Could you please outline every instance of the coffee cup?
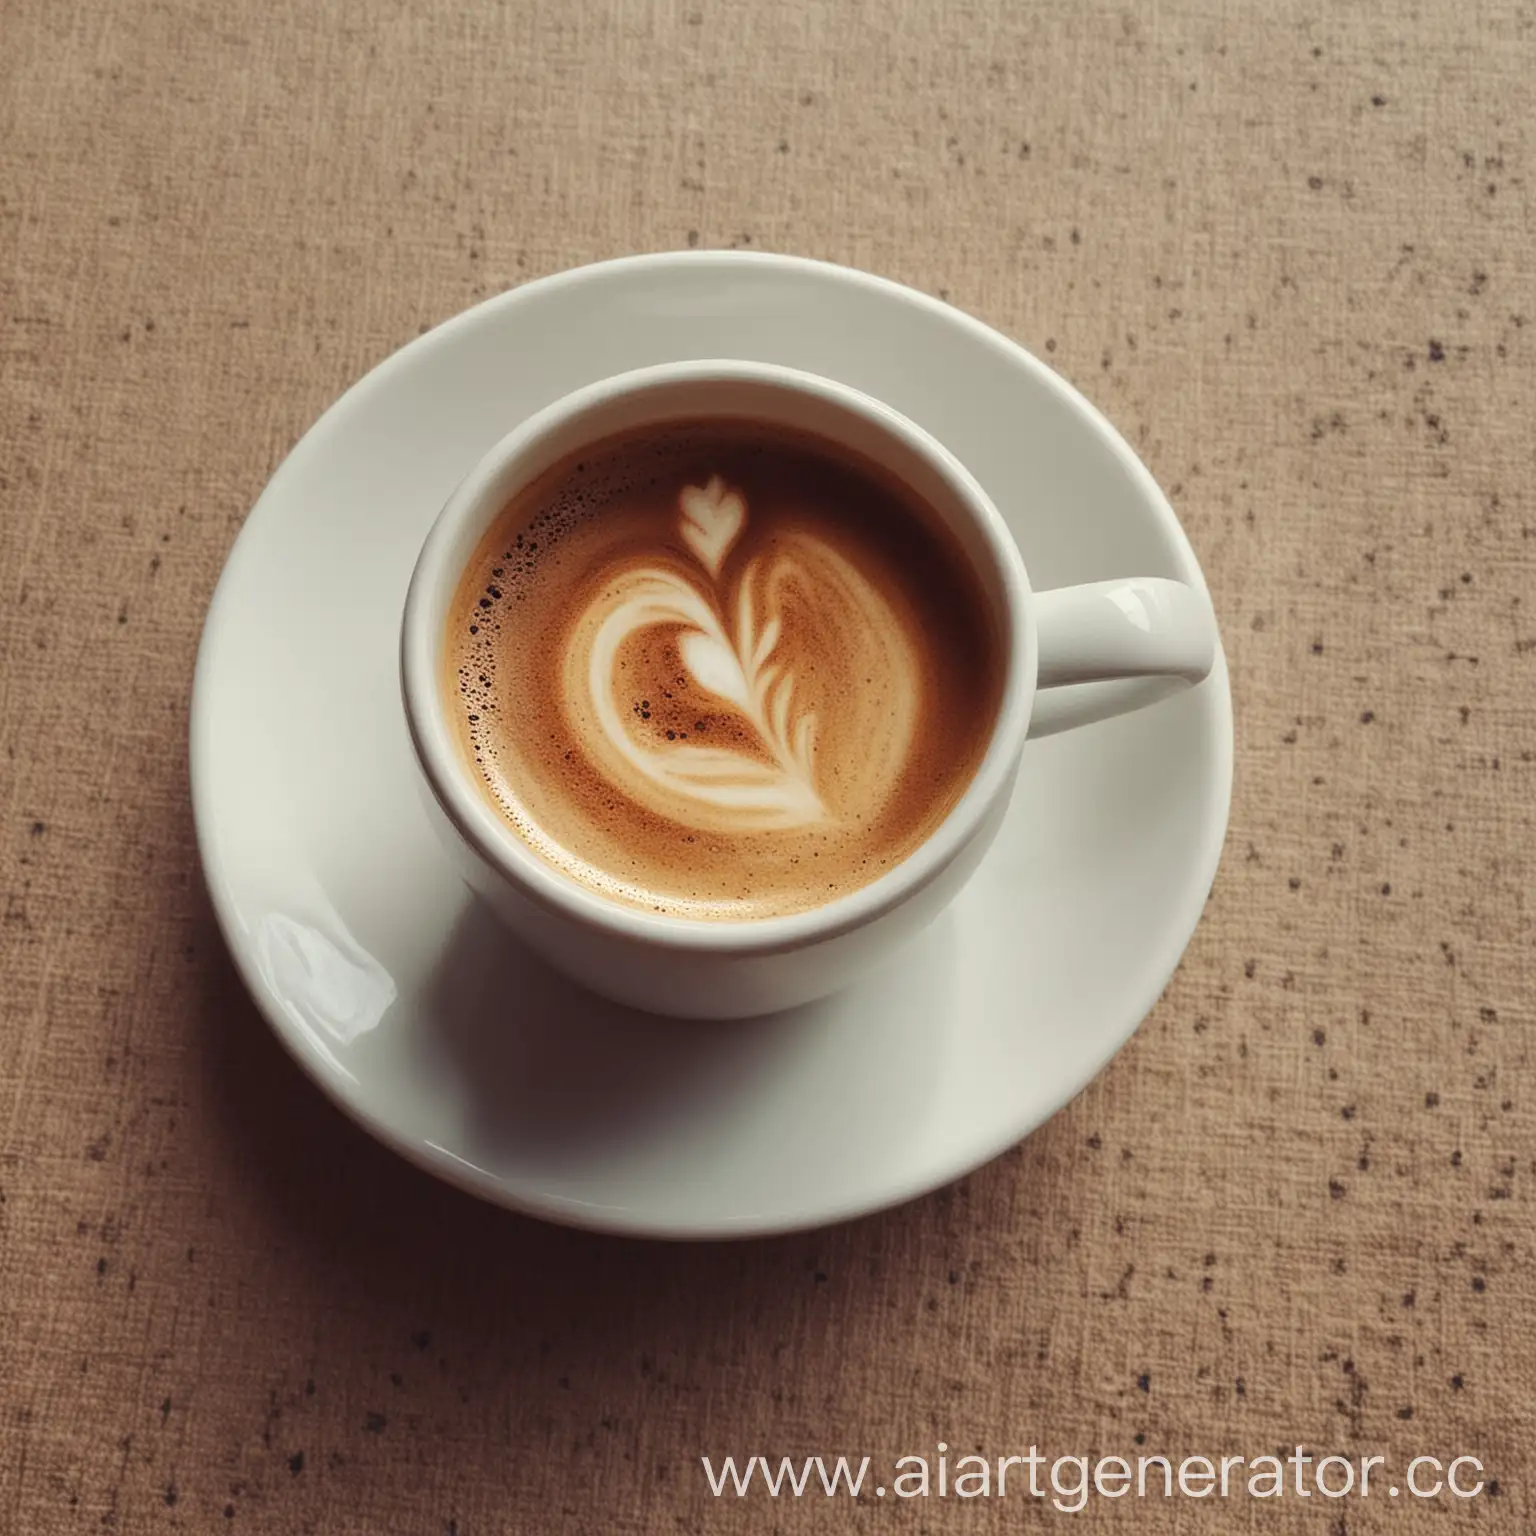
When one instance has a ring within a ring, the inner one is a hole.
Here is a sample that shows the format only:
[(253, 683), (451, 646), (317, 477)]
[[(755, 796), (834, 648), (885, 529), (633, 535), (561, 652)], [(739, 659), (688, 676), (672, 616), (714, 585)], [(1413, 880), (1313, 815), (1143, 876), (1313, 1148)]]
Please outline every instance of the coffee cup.
[[(1205, 592), (1164, 578), (1130, 578), (1035, 593), (1018, 549), (997, 507), (958, 459), (918, 425), (865, 393), (824, 378), (774, 365), (736, 361), (688, 361), (639, 369), (580, 388), (521, 423), (490, 449), (450, 496), (426, 537), (410, 581), (401, 628), (401, 680), (405, 713), (430, 815), (468, 882), (519, 939), (556, 968), (604, 996), (647, 1011), (694, 1018), (740, 1018), (794, 1007), (843, 987), (936, 918), (978, 866), (1008, 810), (1039, 687), (1157, 676), (1198, 684), (1216, 655), (1216, 626)], [(562, 868), (488, 793), (456, 720), (448, 632), (467, 568), (508, 503), (589, 446), (705, 417), (807, 436), (881, 469), (921, 500), (967, 563), (996, 648), (997, 692), (963, 788), (917, 844), (874, 877), (796, 909), (735, 919), (648, 908)]]

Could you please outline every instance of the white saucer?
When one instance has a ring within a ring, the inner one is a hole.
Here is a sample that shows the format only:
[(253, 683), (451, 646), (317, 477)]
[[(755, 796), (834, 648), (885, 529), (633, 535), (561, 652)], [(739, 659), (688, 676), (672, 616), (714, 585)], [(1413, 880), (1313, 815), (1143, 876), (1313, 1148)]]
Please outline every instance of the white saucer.
[(687, 253), (612, 262), (533, 283), (485, 303), (403, 348), (349, 391), (292, 451), (247, 519), (211, 604), (194, 685), (191, 768), (198, 839), (218, 917), (243, 977), (279, 1037), (321, 1088), (376, 1137), (442, 1178), (514, 1209), (592, 1228), (674, 1237), (741, 1236), (814, 1226), (892, 1204), (954, 1179), (1014, 1143), (1070, 1099), (1129, 1037), (1168, 982), (1204, 906), (1226, 829), (1232, 765), (1232, 717), (1225, 661), (1202, 686), (1123, 718), (1031, 742), (1007, 824), (978, 874), (939, 923), (877, 977), (832, 1000), (752, 1023), (687, 1024), (634, 1014), (591, 998), (526, 956), (459, 886), (422, 813), (396, 682), (397, 625), (408, 577), (426, 529), (457, 480), (510, 425), (581, 384), (640, 365), (687, 357), (761, 358), (831, 376), (881, 397), (931, 431), (970, 467), (1011, 522), (1036, 588), (1137, 573), (1203, 580), (1177, 520), (1127, 447), (1079, 396), (1025, 351), (952, 308), (893, 284), (817, 263), (745, 253)]

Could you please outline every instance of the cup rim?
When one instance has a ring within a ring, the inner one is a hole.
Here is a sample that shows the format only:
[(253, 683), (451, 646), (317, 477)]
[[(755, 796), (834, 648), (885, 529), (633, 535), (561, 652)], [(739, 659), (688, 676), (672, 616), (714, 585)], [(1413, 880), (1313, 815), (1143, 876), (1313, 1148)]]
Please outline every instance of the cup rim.
[[(458, 833), (494, 872), (543, 909), (607, 934), (681, 953), (759, 955), (806, 947), (867, 925), (903, 903), (937, 877), (970, 841), (999, 797), (1009, 793), (1028, 728), (1036, 687), (1037, 641), (1031, 590), (1020, 551), (994, 503), (964, 465), (930, 433), (870, 394), (819, 375), (782, 365), (727, 359), (703, 359), (652, 365), (613, 375), (573, 390), (517, 424), (488, 450), (449, 496), (426, 536), (410, 579), (400, 626), (400, 676), (405, 718), (413, 749), (434, 798)], [(705, 918), (650, 912), (591, 889), (548, 863), (520, 838), (475, 784), (448, 722), (440, 674), (447, 610), (462, 572), (453, 557), (468, 527), (479, 537), (521, 482), (503, 483), (510, 467), (579, 419), (625, 396), (707, 382), (748, 382), (827, 400), (896, 439), (936, 473), (979, 535), (1003, 599), (1004, 673), (997, 712), (984, 754), (964, 791), (937, 827), (904, 859), (870, 883), (797, 913), (737, 919)]]

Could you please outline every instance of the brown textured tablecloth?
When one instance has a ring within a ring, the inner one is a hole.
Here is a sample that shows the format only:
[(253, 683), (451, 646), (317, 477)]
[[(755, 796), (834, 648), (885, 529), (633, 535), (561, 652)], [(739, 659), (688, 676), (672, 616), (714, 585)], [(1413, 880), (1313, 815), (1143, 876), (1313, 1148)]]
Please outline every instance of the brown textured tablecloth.
[[(562, 0), (509, 4), (0, 1), (0, 1530), (416, 1533), (1003, 1530), (1030, 1528), (1367, 1532), (1530, 1529), (1536, 1473), (1536, 1077), (1531, 1060), (1536, 771), (1535, 13), (1529, 4), (1097, 3)], [(1176, 980), (1138, 1037), (1078, 1102), (998, 1164), (909, 1207), (813, 1236), (718, 1248), (621, 1243), (537, 1226), (438, 1187), (374, 1145), (322, 1101), (273, 1042), (234, 978), (200, 884), (187, 801), (187, 693), (204, 606), (242, 518), (285, 451), (348, 382), (426, 326), (525, 278), (613, 254), (689, 245), (791, 250), (865, 267), (940, 294), (1046, 355), (1117, 420), (1174, 498), (1210, 578), (1233, 669), (1239, 749), (1230, 841), (1211, 905)], [(1206, 1453), (1477, 1454), (1489, 1483), (1478, 1499), (1095, 1500), (1073, 1518), (1040, 1501), (711, 1498), (699, 1456), (934, 1453)]]

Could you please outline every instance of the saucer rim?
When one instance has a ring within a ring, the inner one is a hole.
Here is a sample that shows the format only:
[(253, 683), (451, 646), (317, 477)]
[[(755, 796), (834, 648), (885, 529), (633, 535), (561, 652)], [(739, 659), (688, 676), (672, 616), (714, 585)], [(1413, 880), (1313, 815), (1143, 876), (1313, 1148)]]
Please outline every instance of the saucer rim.
[(1186, 922), (1167, 932), (1157, 965), (1148, 965), (1125, 1028), (1049, 1095), (1050, 1107), (1028, 1113), (1005, 1133), (951, 1152), (942, 1166), (843, 1200), (796, 1213), (747, 1211), (721, 1219), (655, 1221), (633, 1208), (511, 1188), (504, 1179), (430, 1140), (407, 1137), (355, 1092), (356, 1077), (308, 1034), (294, 1028), (260, 972), (240, 921), (228, 871), (217, 859), (207, 726), (219, 636), (244, 564), (255, 542), (247, 536), (265, 504), (280, 499), (310, 454), (321, 451), (331, 423), (434, 349), (509, 308), (567, 286), (675, 266), (799, 270), (868, 288), (890, 299), (926, 310), (1029, 373), (1083, 417), (1123, 466), (1178, 556), (1181, 578), (1209, 592), (1188, 535), (1154, 477), (1107, 417), (1079, 390), (1021, 344), (954, 306), (892, 279), (813, 258), (768, 252), (689, 250), (625, 255), (556, 272), (503, 291), (457, 313), (384, 357), (338, 396), (306, 429), (262, 487), (225, 558), (207, 610), (194, 667), (188, 725), (190, 789), (197, 851), (215, 918), (239, 977), (266, 1023), (301, 1070), (346, 1117), (407, 1162), (445, 1183), (513, 1212), (579, 1229), (619, 1236), (677, 1241), (730, 1240), (778, 1236), (830, 1226), (898, 1206), (967, 1176), (1027, 1137), (1078, 1097), (1140, 1028), (1173, 977), (1203, 914), (1224, 848), (1230, 814), (1235, 744), (1229, 670), (1219, 634), (1212, 673), (1199, 687), (1213, 713), (1213, 782), (1206, 793), (1202, 844), (1184, 866), (1203, 895)]

